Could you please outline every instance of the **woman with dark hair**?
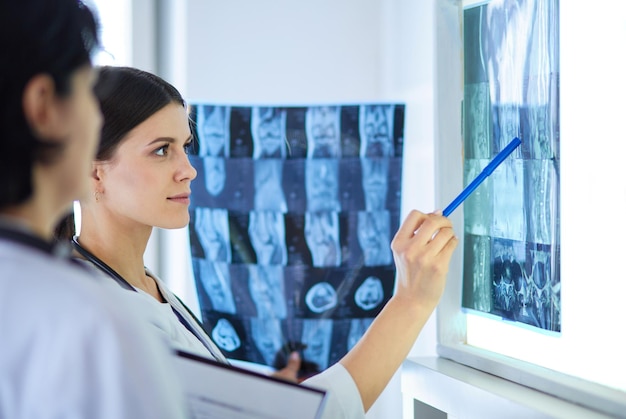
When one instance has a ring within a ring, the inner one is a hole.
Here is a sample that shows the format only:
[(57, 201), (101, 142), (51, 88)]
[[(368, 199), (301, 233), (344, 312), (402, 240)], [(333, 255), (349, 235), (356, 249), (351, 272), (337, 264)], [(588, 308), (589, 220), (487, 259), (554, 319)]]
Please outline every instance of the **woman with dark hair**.
[[(188, 208), (191, 182), (197, 174), (187, 158), (187, 149), (192, 145), (192, 135), (184, 101), (171, 85), (158, 77), (136, 69), (107, 67), (101, 70), (96, 91), (105, 120), (100, 148), (91, 173), (92, 196), (81, 200), (81, 234), (73, 239), (73, 245), (80, 256), (89, 261), (136, 297), (137, 304), (152, 312), (156, 327), (177, 347), (225, 362), (224, 357), (193, 316), (156, 276), (144, 267), (143, 256), (152, 228), (183, 228), (189, 221)], [(441, 297), (450, 258), (457, 242), (448, 219), (438, 214), (427, 214), (412, 210), (393, 240), (392, 247), (397, 267), (397, 281), (396, 292), (362, 338), (347, 355), (336, 364), (304, 382), (330, 391), (323, 417), (362, 417), (380, 394), (407, 355), (420, 331)]]
[(0, 352), (0, 418), (177, 418), (185, 415), (181, 388), (174, 378), (171, 358), (164, 344), (140, 326), (141, 318), (119, 290), (68, 259), (69, 251), (53, 244), (54, 227), (74, 202), (89, 190), (88, 180), (102, 119), (93, 91), (96, 75), (91, 64), (91, 53), (98, 44), (97, 28), (91, 12), (77, 0), (0, 0), (0, 155), (0, 335), (2, 340)]
[[(152, 74), (130, 67), (101, 67), (95, 89), (105, 121), (102, 130), (100, 144), (91, 173), (92, 193), (80, 200), (81, 214), (81, 237), (73, 237), (72, 242), (78, 257), (89, 261), (125, 288), (134, 291), (141, 302), (139, 306), (159, 314), (151, 317), (158, 329), (166, 333), (173, 346), (211, 355), (221, 361), (226, 362), (220, 351), (205, 333), (198, 335), (186, 326), (196, 321), (191, 314), (154, 274), (144, 268), (143, 257), (153, 227), (178, 228), (185, 226), (189, 221), (188, 207), (191, 181), (197, 174), (187, 158), (187, 150), (193, 144), (185, 103), (178, 91), (164, 80)], [(65, 222), (66, 234), (71, 228), (71, 222)]]

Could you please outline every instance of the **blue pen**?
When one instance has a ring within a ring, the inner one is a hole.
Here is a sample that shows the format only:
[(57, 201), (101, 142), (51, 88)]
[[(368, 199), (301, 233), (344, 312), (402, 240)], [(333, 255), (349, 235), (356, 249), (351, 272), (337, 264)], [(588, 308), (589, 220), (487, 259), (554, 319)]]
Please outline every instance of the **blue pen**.
[(521, 140), (516, 137), (500, 152), (462, 192), (443, 210), (443, 216), (448, 216), (467, 198), (513, 151), (521, 144)]

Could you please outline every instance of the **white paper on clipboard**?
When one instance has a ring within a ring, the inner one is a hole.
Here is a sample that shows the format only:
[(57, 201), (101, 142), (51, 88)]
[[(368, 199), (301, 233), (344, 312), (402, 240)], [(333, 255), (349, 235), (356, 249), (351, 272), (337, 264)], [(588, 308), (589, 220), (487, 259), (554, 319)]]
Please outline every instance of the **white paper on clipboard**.
[(259, 373), (224, 364), (193, 354), (178, 350), (176, 358), (177, 368), (188, 402), (192, 419), (289, 419), (298, 418), (307, 419), (317, 419), (321, 417), (326, 397), (325, 391), (269, 377)]

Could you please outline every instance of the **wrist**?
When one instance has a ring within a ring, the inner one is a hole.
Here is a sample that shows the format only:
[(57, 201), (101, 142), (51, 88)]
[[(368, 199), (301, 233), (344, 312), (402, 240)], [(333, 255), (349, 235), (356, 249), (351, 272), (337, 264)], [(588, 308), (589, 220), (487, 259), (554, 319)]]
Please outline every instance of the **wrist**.
[(425, 312), (432, 313), (438, 304), (439, 299), (433, 297), (418, 291), (398, 288), (390, 300), (396, 301), (396, 304), (403, 306), (407, 310), (417, 312), (414, 314), (418, 314), (423, 311)]
[(427, 320), (435, 309), (437, 305), (412, 296), (401, 294), (394, 294), (387, 304), (391, 310), (393, 310), (397, 315), (406, 316), (412, 320), (415, 325), (419, 325), (420, 328)]

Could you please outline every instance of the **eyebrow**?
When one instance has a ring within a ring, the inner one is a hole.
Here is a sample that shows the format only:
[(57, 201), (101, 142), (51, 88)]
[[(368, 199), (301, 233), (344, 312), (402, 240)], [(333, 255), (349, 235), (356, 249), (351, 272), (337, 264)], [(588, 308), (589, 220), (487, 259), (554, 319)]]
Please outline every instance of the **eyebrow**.
[[(158, 137), (150, 142), (148, 145), (149, 146), (159, 142), (166, 142), (170, 144), (176, 142), (175, 138), (169, 137)], [(193, 135), (190, 135), (185, 141), (184, 143), (189, 143), (187, 142), (193, 141)]]

